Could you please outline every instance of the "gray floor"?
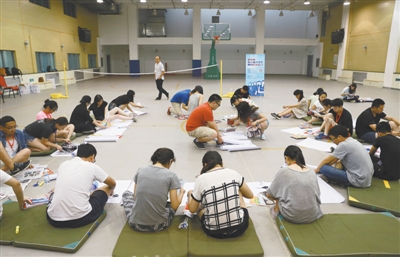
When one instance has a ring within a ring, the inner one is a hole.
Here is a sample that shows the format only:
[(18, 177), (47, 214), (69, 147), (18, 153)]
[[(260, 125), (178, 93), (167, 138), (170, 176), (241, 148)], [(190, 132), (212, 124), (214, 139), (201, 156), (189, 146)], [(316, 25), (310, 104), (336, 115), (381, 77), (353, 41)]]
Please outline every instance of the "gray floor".
[[(93, 97), (99, 93), (108, 101), (119, 95), (123, 94), (129, 89), (133, 89), (136, 93), (135, 101), (147, 107), (148, 115), (140, 116), (137, 123), (133, 123), (117, 143), (95, 143), (98, 153), (96, 163), (117, 180), (130, 180), (138, 168), (149, 164), (151, 155), (158, 147), (170, 147), (175, 153), (177, 161), (171, 169), (187, 181), (194, 181), (201, 168), (201, 159), (205, 152), (195, 148), (185, 132), (185, 122), (166, 115), (169, 103), (164, 97), (162, 101), (155, 101), (156, 89), (152, 76), (136, 78), (121, 76), (114, 76), (85, 81), (69, 87), (69, 99), (58, 99), (59, 108), (54, 117), (65, 115), (69, 120), (70, 114), (83, 95), (87, 94)], [(296, 100), (292, 93), (296, 88), (303, 89), (307, 98), (319, 87), (323, 87), (327, 92), (330, 99), (339, 97), (341, 90), (347, 85), (334, 81), (327, 81), (301, 76), (266, 76), (266, 96), (253, 99), (270, 120), (270, 126), (266, 132), (266, 141), (254, 139), (254, 143), (262, 147), (260, 151), (237, 152), (231, 153), (220, 150), (225, 166), (235, 169), (244, 176), (246, 181), (272, 181), (276, 172), (283, 163), (283, 150), (289, 145), (298, 142), (279, 130), (298, 126), (303, 121), (290, 118), (277, 121), (271, 117), (269, 113), (281, 111), (283, 105), (294, 104)], [(111, 256), (113, 248), (125, 221), (122, 207), (116, 204), (106, 204), (108, 216), (95, 232), (74, 256)], [(39, 94), (32, 94), (14, 98), (5, 97), (5, 103), (0, 104), (1, 116), (12, 115), (21, 129), (34, 120), (36, 115), (40, 111), (44, 101), (54, 92), (64, 92), (64, 87), (43, 91)], [(268, 209), (263, 207), (250, 207), (249, 212), (255, 226), (266, 256), (291, 256), (274, 222), (269, 215)], [(200, 85), (204, 86), (205, 100), (211, 94), (220, 92), (219, 81), (211, 81), (184, 75), (168, 75), (163, 86), (173, 95), (180, 90)], [(363, 97), (380, 97), (386, 102), (385, 111), (388, 115), (400, 118), (400, 91), (396, 90), (359, 86), (357, 93)], [(0, 256), (58, 256), (70, 254), (18, 248), (10, 246), (0, 246)], [(351, 207), (346, 202), (339, 204), (322, 204), (322, 213), (365, 213), (369, 211)], [(244, 85), (245, 79), (242, 75), (225, 75), (223, 83), (223, 93), (234, 90)], [(307, 163), (316, 165), (329, 154), (314, 150), (302, 148)], [(33, 157), (33, 163), (47, 164), (54, 172), (65, 158)], [(354, 119), (365, 109), (369, 107), (371, 103), (345, 103), (345, 108), (351, 112)], [(229, 99), (224, 99), (221, 106), (214, 114), (216, 118), (235, 113), (235, 109), (229, 105)], [(46, 187), (34, 188), (30, 185), (25, 191), (26, 196), (35, 196), (46, 192), (53, 188), (55, 181)], [(333, 186), (339, 192), (346, 197), (346, 189)], [(208, 150), (217, 150), (214, 144), (209, 143)], [(83, 142), (83, 138), (77, 138), (74, 143)], [(242, 125), (238, 130), (245, 130)], [(182, 208), (177, 213), (182, 214)], [(224, 123), (219, 127), (226, 127)]]

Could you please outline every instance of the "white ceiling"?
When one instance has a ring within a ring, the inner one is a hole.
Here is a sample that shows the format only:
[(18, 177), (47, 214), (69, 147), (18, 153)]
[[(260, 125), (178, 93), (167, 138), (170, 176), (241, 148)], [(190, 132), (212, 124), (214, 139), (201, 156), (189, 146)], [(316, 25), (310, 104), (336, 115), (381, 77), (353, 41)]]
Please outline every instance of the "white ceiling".
[[(289, 10), (292, 4), (296, 10), (317, 10), (325, 8), (327, 5), (329, 6), (337, 4), (342, 4), (344, 0), (309, 0), (311, 3), (308, 5), (304, 5), (304, 0), (270, 0), (270, 4), (263, 4), (264, 0), (187, 0), (186, 4), (189, 9), (195, 6), (200, 6), (201, 8), (218, 9), (256, 9), (258, 4), (258, 7), (263, 8), (270, 10), (280, 10), (281, 8), (284, 10)], [(149, 0), (145, 3), (140, 3), (140, 0), (115, 0), (115, 2), (124, 4), (125, 3), (131, 3), (142, 9), (170, 9), (174, 8), (177, 9), (181, 9), (185, 8), (185, 3), (180, 0)]]

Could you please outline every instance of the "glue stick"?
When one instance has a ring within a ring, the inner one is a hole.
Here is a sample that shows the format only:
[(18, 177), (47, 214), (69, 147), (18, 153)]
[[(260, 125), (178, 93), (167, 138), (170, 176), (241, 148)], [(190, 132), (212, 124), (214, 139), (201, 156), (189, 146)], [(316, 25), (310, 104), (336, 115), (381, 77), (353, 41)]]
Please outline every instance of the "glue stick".
[(19, 234), (19, 226), (16, 226), (15, 234)]

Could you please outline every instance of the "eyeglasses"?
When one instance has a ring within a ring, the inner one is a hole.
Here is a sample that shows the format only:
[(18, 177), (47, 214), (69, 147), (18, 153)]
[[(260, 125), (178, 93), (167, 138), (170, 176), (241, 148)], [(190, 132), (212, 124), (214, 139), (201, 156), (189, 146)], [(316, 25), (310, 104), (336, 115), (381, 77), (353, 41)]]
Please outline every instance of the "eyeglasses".
[(18, 125), (14, 125), (16, 126), (8, 127), (3, 127), (9, 130), (15, 129), (18, 128)]
[(220, 102), (216, 102), (216, 103), (219, 107), (221, 104)]

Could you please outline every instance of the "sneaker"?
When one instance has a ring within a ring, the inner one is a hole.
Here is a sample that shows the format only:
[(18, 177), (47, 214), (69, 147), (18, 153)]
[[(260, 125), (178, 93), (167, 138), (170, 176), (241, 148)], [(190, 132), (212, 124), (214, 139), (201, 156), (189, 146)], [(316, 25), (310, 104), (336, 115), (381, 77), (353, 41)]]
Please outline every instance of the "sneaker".
[(12, 170), (10, 170), (11, 175), (16, 175), (20, 172), (26, 169), (30, 166), (31, 162), (31, 160), (29, 160), (25, 162), (18, 162), (14, 163), (14, 169)]
[(137, 119), (134, 117), (132, 117), (133, 122), (137, 122)]
[(90, 130), (86, 131), (82, 131), (82, 134), (90, 134), (95, 133), (95, 130)]
[(319, 135), (315, 137), (316, 140), (320, 140), (329, 139), (329, 137), (323, 133), (320, 133)]
[(195, 140), (194, 138), (193, 143), (197, 149), (205, 150), (205, 148), (204, 143), (198, 142), (196, 138)]
[(154, 100), (160, 100), (162, 99), (158, 97)]
[(319, 178), (320, 178), (327, 183), (330, 183), (329, 179), (325, 176), (321, 174), (320, 176), (319, 174)]
[(275, 211), (275, 206), (272, 206), (270, 209), (270, 213), (272, 218), (275, 220), (279, 214), (279, 211)]
[(261, 134), (260, 138), (261, 140), (265, 140), (266, 138), (264, 134)]
[(287, 118), (291, 117), (291, 114), (286, 114), (288, 115), (284, 115), (283, 118)]
[(272, 116), (277, 119), (280, 120), (281, 117), (275, 113), (271, 113), (271, 117)]
[(180, 120), (186, 120), (188, 117), (184, 115), (180, 116), (177, 118)]
[(76, 132), (73, 132), (71, 136), (76, 136)]
[(167, 115), (171, 115), (170, 108), (172, 107), (168, 107), (167, 111)]

